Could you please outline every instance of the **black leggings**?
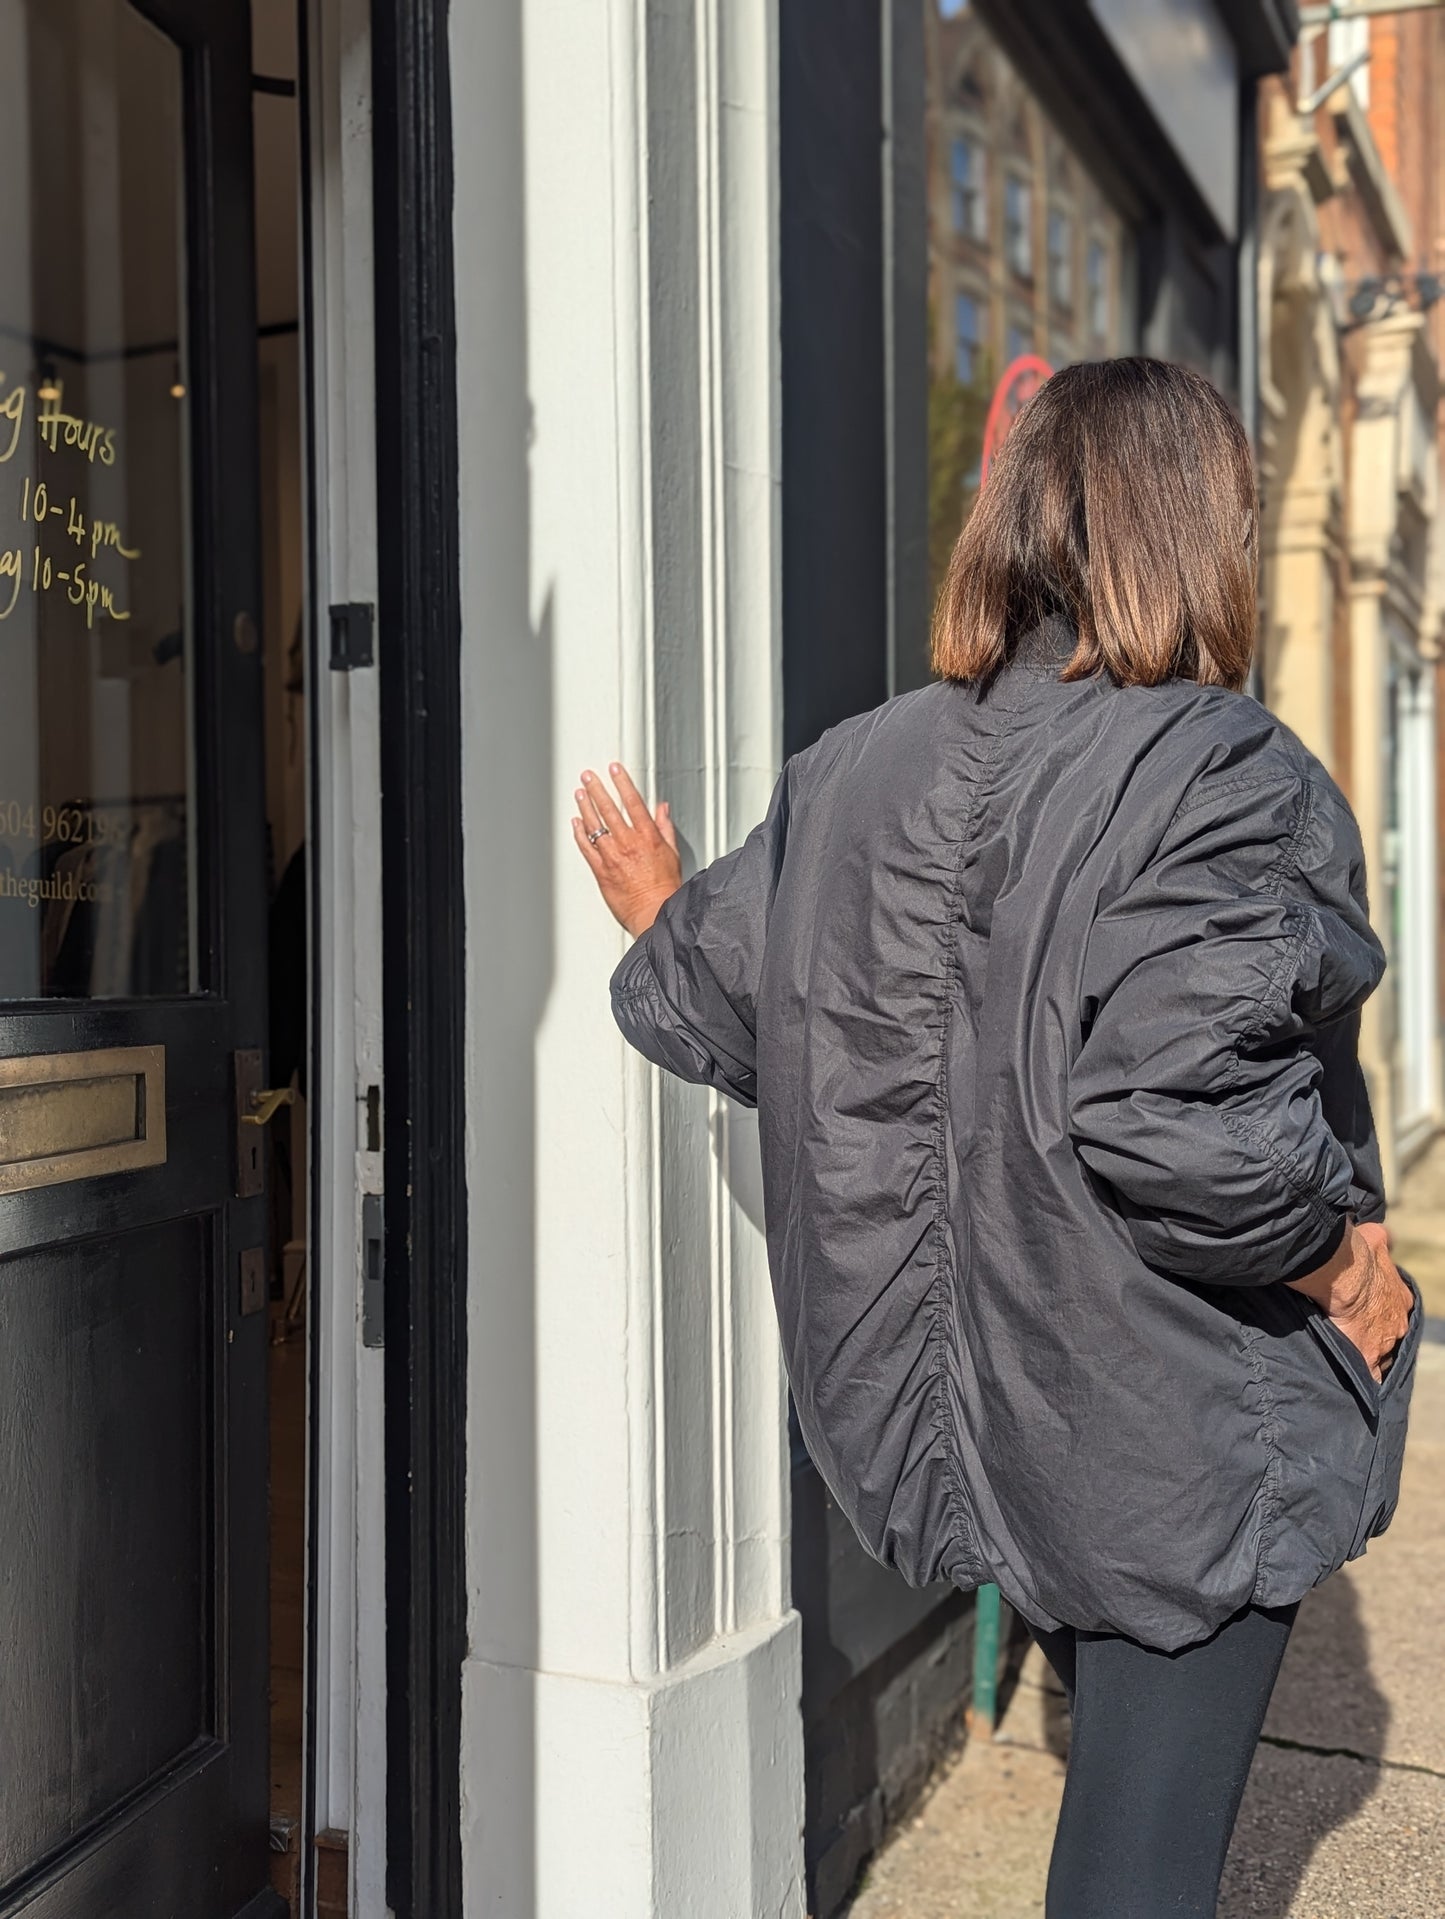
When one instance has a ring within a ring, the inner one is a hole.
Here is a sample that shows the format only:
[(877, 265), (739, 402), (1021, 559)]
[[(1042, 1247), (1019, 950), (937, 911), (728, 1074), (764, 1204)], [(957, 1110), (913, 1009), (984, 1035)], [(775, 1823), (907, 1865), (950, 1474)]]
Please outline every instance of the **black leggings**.
[(1206, 1641), (1169, 1655), (1122, 1637), (1064, 1628), (1051, 1633), (1029, 1628), (1069, 1696), (1074, 1720), (1068, 1769), (1048, 1881), (1046, 1919), (1213, 1919), (1225, 1859), (1253, 1755), (1298, 1607), (1244, 1610)]

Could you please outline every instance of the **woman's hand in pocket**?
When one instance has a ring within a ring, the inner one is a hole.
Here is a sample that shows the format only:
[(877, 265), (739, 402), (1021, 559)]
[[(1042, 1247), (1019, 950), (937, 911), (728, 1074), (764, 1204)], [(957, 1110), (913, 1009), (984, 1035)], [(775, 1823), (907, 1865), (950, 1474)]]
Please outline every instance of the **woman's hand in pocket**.
[(1414, 1299), (1410, 1288), (1400, 1275), (1389, 1252), (1389, 1233), (1382, 1223), (1351, 1224), (1334, 1255), (1314, 1272), (1289, 1284), (1315, 1300), (1363, 1356), (1375, 1380), (1381, 1380), (1408, 1325)]

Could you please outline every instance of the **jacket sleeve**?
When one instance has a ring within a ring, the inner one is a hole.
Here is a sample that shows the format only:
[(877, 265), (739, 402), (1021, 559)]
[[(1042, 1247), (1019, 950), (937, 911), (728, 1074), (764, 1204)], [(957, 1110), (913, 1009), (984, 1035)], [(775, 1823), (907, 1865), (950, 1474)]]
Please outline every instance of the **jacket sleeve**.
[(1070, 1128), (1082, 1161), (1110, 1188), (1142, 1257), (1158, 1270), (1198, 1284), (1262, 1284), (1306, 1273), (1330, 1255), (1352, 1210), (1377, 1216), (1383, 1207), (1373, 1129), (1355, 1054), (1358, 1008), (1383, 975), (1384, 956), (1367, 920), (1360, 836), (1334, 785), (1280, 764), (1249, 776), (1205, 776), (1191, 788), (1146, 870), (1095, 921), (1085, 961), (1083, 1042), (1070, 1075)]
[(712, 1086), (746, 1106), (756, 1106), (756, 1006), (769, 916), (785, 851), (791, 766), (779, 780), (767, 815), (742, 845), (695, 874), (663, 905), (653, 926), (633, 944), (611, 978), (613, 1014), (625, 1038), (649, 1060), (685, 1080)]
[(1326, 1123), (1343, 1147), (1351, 1165), (1350, 1212), (1355, 1220), (1383, 1222), (1387, 1209), (1380, 1154), (1365, 1077), (1358, 1060), (1359, 1016), (1357, 1011), (1322, 1029), (1312, 1045), (1323, 1065), (1322, 1104)]

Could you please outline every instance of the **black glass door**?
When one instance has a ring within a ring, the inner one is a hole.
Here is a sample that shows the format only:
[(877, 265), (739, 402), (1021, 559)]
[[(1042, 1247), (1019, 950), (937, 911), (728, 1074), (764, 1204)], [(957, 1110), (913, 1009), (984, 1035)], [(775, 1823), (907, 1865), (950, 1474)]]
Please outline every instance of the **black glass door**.
[(274, 1909), (267, 1886), (266, 1235), (253, 1095), (264, 1083), (265, 899), (258, 567), (249, 7), (240, 0), (2, 0), (0, 46), (0, 1915), (43, 1919), (221, 1919)]

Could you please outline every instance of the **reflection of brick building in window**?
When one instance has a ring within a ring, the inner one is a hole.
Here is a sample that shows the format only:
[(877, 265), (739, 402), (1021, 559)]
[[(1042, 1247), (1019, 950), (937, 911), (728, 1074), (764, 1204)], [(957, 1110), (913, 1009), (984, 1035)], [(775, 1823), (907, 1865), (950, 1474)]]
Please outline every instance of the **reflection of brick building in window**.
[(978, 16), (970, 8), (941, 19), (931, 6), (926, 11), (930, 293), (934, 312), (934, 361), (940, 369), (953, 366), (957, 353), (949, 329), (961, 291), (977, 302), (984, 319), (985, 379), (997, 379), (1012, 326), (1022, 310), (1031, 335), (1026, 349), (1049, 356), (1061, 347), (1073, 359), (1132, 350), (1132, 247), (1127, 229), (1049, 122)]
[(1054, 364), (1133, 349), (1133, 250), (1130, 232), (1068, 148), (974, 11), (926, 6), (926, 154), (928, 203), (930, 342), (930, 563), (936, 581), (977, 484), (984, 420), (991, 391), (1007, 364), (1025, 353), (1038, 353)]

